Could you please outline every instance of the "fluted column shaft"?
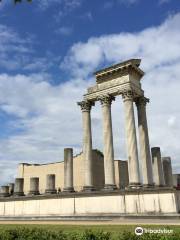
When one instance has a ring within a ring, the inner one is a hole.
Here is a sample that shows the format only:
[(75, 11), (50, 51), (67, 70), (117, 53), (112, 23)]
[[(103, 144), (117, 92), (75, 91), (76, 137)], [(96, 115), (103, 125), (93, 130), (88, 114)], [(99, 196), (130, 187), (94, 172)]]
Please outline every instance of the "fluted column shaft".
[(84, 167), (84, 183), (83, 190), (86, 191), (91, 191), (94, 189), (93, 185), (93, 181), (92, 162), (92, 142), (91, 123), (91, 115), (90, 113), (92, 105), (94, 105), (94, 104), (88, 101), (83, 101), (78, 103), (81, 107), (82, 112), (83, 130), (83, 149)]
[(161, 158), (161, 152), (159, 147), (153, 147), (152, 149), (151, 147), (152, 163), (153, 167), (154, 179), (155, 186), (160, 187), (164, 186), (165, 185), (164, 176), (163, 168)]
[(111, 111), (111, 104), (113, 99), (114, 101), (114, 98), (110, 96), (104, 96), (100, 98), (100, 99), (102, 107), (103, 119), (103, 129), (104, 149), (104, 163), (105, 183), (105, 189), (109, 189), (111, 190), (116, 189), (115, 182), (115, 176), (114, 161), (114, 157), (113, 138), (112, 124)]
[(144, 97), (141, 97), (136, 100), (137, 111), (138, 115), (138, 124), (139, 134), (140, 154), (142, 166), (143, 183), (144, 187), (150, 187), (154, 185), (153, 181), (153, 177), (152, 164), (150, 152), (149, 138), (148, 131), (147, 119), (146, 112), (146, 104), (149, 100), (148, 99)]
[(133, 104), (133, 93), (130, 91), (126, 91), (122, 93), (122, 95), (124, 104), (125, 120), (126, 143), (127, 147), (128, 157), (128, 161), (129, 181), (129, 187), (134, 187), (132, 188), (139, 187), (141, 186), (140, 181), (139, 164), (138, 159), (137, 142), (136, 133), (135, 122)]
[(162, 157), (162, 162), (163, 166), (164, 176), (165, 185), (169, 187), (172, 187), (173, 185), (173, 176), (172, 171), (171, 158), (169, 157)]
[(65, 148), (64, 151), (64, 187), (63, 191), (68, 192), (74, 192), (73, 181), (73, 149), (71, 148)]

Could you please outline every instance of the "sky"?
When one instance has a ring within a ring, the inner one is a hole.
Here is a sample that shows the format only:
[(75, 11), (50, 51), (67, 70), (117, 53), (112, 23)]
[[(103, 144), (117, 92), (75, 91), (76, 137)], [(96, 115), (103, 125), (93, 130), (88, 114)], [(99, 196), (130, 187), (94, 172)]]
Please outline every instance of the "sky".
[[(142, 58), (141, 69), (146, 73), (141, 82), (146, 97), (150, 98), (150, 102), (147, 107), (147, 113), (150, 143), (151, 147), (160, 146), (162, 156), (172, 156), (173, 173), (180, 173), (180, 120), (180, 4), (180, 0), (86, 0), (32, 0), (32, 3), (13, 4), (12, 0), (3, 0), (0, 4), (0, 184), (6, 184), (16, 177), (18, 164), (23, 162), (30, 163), (42, 163), (63, 161), (63, 148), (68, 147), (73, 147), (75, 156), (82, 150), (82, 128), (81, 111), (77, 104), (86, 92), (87, 87), (95, 85), (94, 71), (131, 58)], [(115, 159), (127, 159), (125, 140), (123, 103), (120, 95), (112, 105), (112, 113)], [(100, 103), (96, 103), (92, 110), (92, 126), (93, 148), (103, 150), (102, 127), (102, 115)], [(137, 115), (136, 108), (134, 108), (136, 117)]]

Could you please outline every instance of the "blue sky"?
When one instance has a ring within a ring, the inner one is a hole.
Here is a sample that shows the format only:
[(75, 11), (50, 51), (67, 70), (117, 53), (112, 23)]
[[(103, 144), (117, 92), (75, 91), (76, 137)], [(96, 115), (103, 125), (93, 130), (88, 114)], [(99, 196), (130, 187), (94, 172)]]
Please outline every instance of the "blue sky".
[[(180, 82), (180, 0), (174, 0), (90, 0), (34, 0), (31, 4), (24, 2), (15, 6), (11, 0), (5, 0), (0, 5), (0, 182), (5, 183), (13, 179), (18, 163), (23, 162), (37, 163), (59, 161), (63, 160), (63, 147), (73, 147), (76, 154), (81, 150), (81, 141), (82, 137), (80, 109), (76, 106), (76, 102), (80, 100), (87, 87), (94, 84), (93, 72), (99, 68), (131, 58), (137, 57), (142, 59), (142, 69), (147, 73), (142, 81), (142, 86), (151, 101), (147, 109), (148, 113), (149, 132), (151, 146), (160, 146), (162, 150), (162, 155), (172, 155), (173, 172), (180, 172), (180, 164), (179, 160), (180, 152), (178, 144), (180, 136), (180, 125), (178, 120), (180, 116), (179, 96)], [(115, 155), (116, 159), (126, 159), (126, 153), (124, 131), (124, 121), (122, 101), (119, 96), (112, 106)], [(101, 109), (98, 103), (92, 112), (93, 142), (93, 147), (103, 150)]]

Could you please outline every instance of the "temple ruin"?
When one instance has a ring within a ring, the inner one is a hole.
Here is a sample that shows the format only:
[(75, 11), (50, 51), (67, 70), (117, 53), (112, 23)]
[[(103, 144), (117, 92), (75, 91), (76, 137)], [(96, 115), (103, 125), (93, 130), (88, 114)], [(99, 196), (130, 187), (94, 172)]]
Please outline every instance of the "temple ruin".
[[(95, 73), (96, 81), (96, 85), (87, 89), (87, 93), (83, 97), (82, 101), (78, 103), (82, 112), (83, 133), (82, 140), (82, 153), (73, 157), (73, 148), (64, 148), (64, 162), (45, 164), (33, 164), (23, 163), (18, 166), (18, 175), (14, 182), (6, 186), (1, 186), (0, 199), (0, 218), (14, 219), (21, 218), (27, 219), (32, 218), (73, 218), (77, 219), (80, 217), (110, 217), (145, 216), (169, 216), (167, 215), (179, 216), (180, 210), (180, 174), (172, 174), (171, 158), (166, 156), (162, 157), (160, 147), (154, 147), (150, 148), (146, 110), (146, 106), (149, 101), (141, 86), (141, 80), (144, 74), (140, 67), (141, 59), (132, 59), (101, 70)], [(127, 153), (127, 161), (115, 160), (114, 157), (113, 134), (112, 127), (111, 106), (118, 95), (121, 95), (124, 107), (125, 126)], [(99, 100), (102, 108), (103, 134), (103, 153), (92, 148), (91, 115), (91, 110)], [(137, 107), (138, 132), (135, 123), (134, 107)], [(139, 163), (138, 148), (140, 153), (141, 167)], [(137, 133), (139, 137), (139, 147), (137, 141)]]

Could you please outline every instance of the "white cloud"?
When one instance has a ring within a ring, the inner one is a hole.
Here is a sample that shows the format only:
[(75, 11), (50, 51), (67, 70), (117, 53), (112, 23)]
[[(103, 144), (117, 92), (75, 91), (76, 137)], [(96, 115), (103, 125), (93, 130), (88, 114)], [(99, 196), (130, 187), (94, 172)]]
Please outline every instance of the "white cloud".
[(38, 46), (38, 42), (35, 36), (26, 34), (25, 36), (20, 35), (15, 31), (11, 28), (4, 25), (0, 25), (0, 67), (6, 70), (12, 71), (15, 70), (23, 70), (31, 72), (36, 71), (46, 71), (51, 67), (52, 67), (54, 63), (56, 60), (52, 54), (47, 54), (48, 56), (43, 57), (39, 57), (36, 55), (35, 46), (35, 41)]
[(43, 10), (46, 10), (51, 7), (56, 5), (64, 8), (65, 9), (75, 9), (75, 8), (80, 6), (82, 2), (82, 0), (38, 0), (37, 3), (39, 7)]
[[(170, 17), (158, 27), (149, 28), (137, 33), (122, 33), (91, 38), (85, 43), (78, 43), (73, 45), (69, 51), (61, 66), (73, 74), (73, 78), (57, 86), (50, 83), (51, 76), (39, 74), (29, 75), (20, 75), (12, 76), (5, 74), (0, 74), (0, 102), (1, 114), (9, 115), (9, 131), (13, 132), (7, 137), (1, 138), (0, 143), (0, 159), (1, 164), (5, 170), (4, 175), (0, 175), (0, 182), (5, 182), (4, 177), (8, 178), (14, 174), (10, 167), (10, 162), (15, 170), (16, 162), (45, 162), (62, 160), (63, 156), (63, 148), (69, 146), (74, 147), (76, 154), (81, 148), (82, 131), (81, 124), (81, 112), (75, 102), (81, 100), (87, 86), (95, 84), (95, 80), (89, 77), (95, 69), (103, 65), (107, 65), (130, 58), (138, 57), (142, 58), (142, 67), (146, 74), (142, 81), (143, 88), (147, 96), (151, 101), (147, 108), (149, 125), (149, 131), (151, 146), (160, 146), (162, 150), (162, 155), (172, 155), (173, 167), (175, 171), (180, 171), (180, 166), (178, 157), (180, 153), (178, 144), (180, 136), (180, 125), (177, 120), (180, 116), (179, 95), (180, 84), (179, 80), (180, 76), (180, 33), (179, 29), (180, 13)], [(124, 131), (124, 124), (123, 103), (119, 96), (112, 106), (115, 154), (116, 158), (126, 158)], [(100, 104), (97, 103), (92, 111), (93, 139), (93, 147), (102, 149), (102, 120)]]
[(118, 3), (129, 4), (134, 4), (140, 1), (138, 0), (117, 0)]
[[(146, 73), (146, 74), (142, 81), (143, 87), (148, 97), (150, 97), (151, 101), (148, 108), (149, 129), (150, 133), (151, 146), (160, 145), (162, 149), (163, 154), (171, 155), (173, 159), (173, 166), (176, 166), (176, 171), (180, 171), (180, 166), (178, 157), (180, 152), (177, 146), (178, 140), (180, 136), (180, 126), (178, 122), (174, 120), (179, 118), (180, 107), (177, 103), (179, 102), (179, 94), (178, 89), (180, 89), (179, 76), (180, 78), (180, 32), (179, 30), (180, 14), (168, 17), (160, 26), (148, 28), (140, 32), (134, 33), (124, 33), (107, 35), (89, 39), (86, 43), (78, 43), (72, 46), (67, 56), (61, 64), (61, 68), (69, 71), (72, 75), (86, 78), (90, 75), (97, 69), (105, 65), (109, 65), (118, 62), (132, 58), (142, 58), (142, 68)], [(115, 148), (116, 156), (125, 156), (124, 150), (118, 152), (118, 148), (116, 144)], [(114, 118), (115, 120), (119, 108), (114, 102)], [(118, 123), (116, 119), (114, 122), (114, 129), (118, 128)], [(115, 142), (119, 142), (117, 134), (115, 134)]]
[(176, 117), (174, 116), (170, 116), (168, 119), (168, 125), (172, 127), (175, 126), (176, 122)]
[[(129, 33), (124, 33), (116, 34), (112, 35), (102, 36), (98, 38), (90, 38), (87, 43), (78, 43), (73, 45), (61, 66), (61, 67), (66, 68), (73, 68), (73, 73), (76, 74), (81, 69), (80, 73), (88, 74), (94, 71), (94, 68), (96, 68), (102, 64), (102, 62), (111, 63), (125, 59), (135, 57), (139, 57), (143, 59), (143, 66), (146, 71), (149, 71), (154, 68), (159, 66), (164, 65), (171, 63), (175, 63), (179, 59), (180, 37), (178, 29), (179, 23), (180, 14), (178, 14), (173, 17), (169, 17), (163, 24), (158, 27), (154, 27), (146, 29), (143, 31), (135, 34)], [(66, 64), (67, 61), (70, 64)]]
[(32, 52), (31, 41), (30, 37), (22, 38), (12, 29), (6, 26), (2, 25), (0, 25), (0, 66), (6, 69), (11, 70), (15, 69), (20, 68), (20, 67), (24, 61), (24, 56)]
[(56, 30), (55, 33), (65, 36), (68, 36), (72, 34), (73, 32), (73, 28), (71, 27), (67, 27), (63, 26), (65, 27), (61, 27)]
[(140, 0), (114, 0), (108, 1), (109, 0), (105, 1), (104, 6), (103, 4), (104, 9), (110, 9), (115, 6), (117, 5), (121, 5), (124, 4), (122, 5), (130, 6), (138, 3)]
[(159, 0), (159, 4), (161, 5), (167, 3), (168, 3), (172, 0)]
[[(44, 76), (36, 74), (27, 76), (21, 75), (12, 76), (5, 74), (0, 75), (0, 90), (1, 94), (0, 99), (0, 105), (1, 113), (7, 114), (9, 121), (8, 127), (13, 132), (8, 137), (0, 139), (0, 160), (1, 164), (7, 163), (8, 165), (5, 164), (5, 169), (10, 172), (5, 176), (10, 179), (14, 174), (15, 168), (10, 171), (9, 163), (13, 162), (11, 166), (15, 166), (19, 162), (46, 162), (59, 161), (63, 159), (62, 153), (65, 146), (73, 146), (75, 153), (80, 152), (80, 144), (81, 140), (80, 136), (81, 128), (79, 121), (81, 114), (77, 106), (76, 101), (78, 100), (77, 96), (81, 96), (86, 85), (84, 81), (78, 80), (69, 81), (59, 86), (54, 86), (49, 83), (49, 76), (45, 75)], [(0, 176), (0, 182), (7, 182), (4, 178), (5, 174)]]
[(68, 15), (76, 9), (80, 7), (82, 4), (83, 0), (37, 0), (36, 3), (41, 11), (45, 11), (52, 7), (54, 7), (55, 11), (54, 18), (57, 20), (55, 21), (60, 21), (61, 18), (66, 16)]
[(93, 16), (91, 12), (89, 12), (91, 11), (87, 12), (80, 16), (81, 19), (86, 20), (93, 21)]

